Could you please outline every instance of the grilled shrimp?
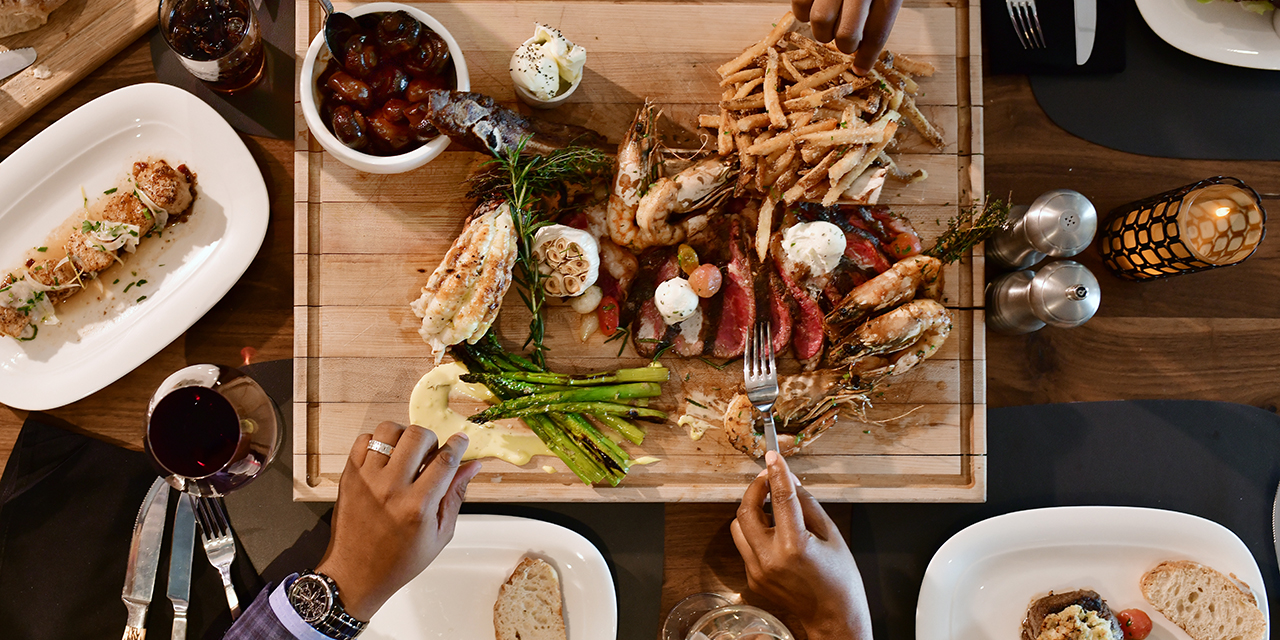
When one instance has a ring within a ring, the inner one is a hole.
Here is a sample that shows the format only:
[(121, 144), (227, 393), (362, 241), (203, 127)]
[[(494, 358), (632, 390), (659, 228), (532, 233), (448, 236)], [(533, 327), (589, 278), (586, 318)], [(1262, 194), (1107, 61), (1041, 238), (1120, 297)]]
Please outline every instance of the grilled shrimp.
[(611, 241), (607, 236), (599, 240), (600, 255), (602, 267), (617, 281), (619, 290), (624, 293), (628, 291), (639, 270), (639, 262), (635, 255)]
[[(780, 381), (780, 396), (774, 408), (780, 454), (787, 456), (793, 455), (817, 439), (837, 422), (842, 408), (866, 402), (865, 391), (849, 386), (850, 378), (840, 371), (825, 370), (810, 373), (783, 377)], [(730, 402), (723, 419), (723, 427), (730, 444), (737, 449), (755, 458), (763, 457), (765, 450), (764, 434), (755, 431), (753, 408), (745, 395), (737, 394)]]
[(615, 244), (626, 247), (637, 248), (640, 230), (636, 223), (636, 213), (643, 191), (653, 179), (655, 166), (653, 160), (657, 137), (656, 124), (658, 113), (651, 103), (646, 103), (638, 112), (618, 148), (613, 186), (609, 196), (607, 217), (609, 235)]
[(687, 213), (720, 201), (729, 194), (735, 172), (729, 161), (718, 157), (712, 157), (699, 161), (680, 172), (673, 178), (659, 178), (642, 197), (638, 205), (635, 217), (643, 235), (651, 245), (672, 246), (682, 242), (689, 236), (689, 229), (684, 222), (673, 224), (670, 219), (675, 215)]
[(827, 315), (824, 323), (827, 335), (833, 340), (839, 339), (850, 326), (875, 313), (891, 308), (918, 296), (929, 299), (940, 298), (941, 278), (941, 262), (935, 258), (923, 255), (916, 255), (897, 262), (888, 270), (857, 287), (844, 297), (839, 306)]
[(857, 365), (867, 357), (898, 352), (895, 357), (888, 357), (885, 364), (877, 366), (877, 370), (887, 368), (883, 373), (902, 373), (935, 353), (937, 349), (946, 339), (952, 327), (952, 314), (938, 302), (925, 298), (908, 302), (894, 310), (867, 321), (841, 340), (828, 354), (828, 364), (834, 366)]

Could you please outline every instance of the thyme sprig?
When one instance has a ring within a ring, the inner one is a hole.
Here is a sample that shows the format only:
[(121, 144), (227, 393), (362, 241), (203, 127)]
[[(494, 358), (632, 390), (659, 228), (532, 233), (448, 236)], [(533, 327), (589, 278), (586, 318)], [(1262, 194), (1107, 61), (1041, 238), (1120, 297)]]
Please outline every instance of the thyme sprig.
[(467, 196), (483, 201), (493, 199), (506, 200), (510, 208), (517, 237), (517, 258), (513, 278), (519, 296), (532, 315), (524, 348), (531, 348), (531, 359), (545, 369), (545, 293), (542, 281), (543, 277), (533, 252), (534, 238), (538, 230), (550, 224), (549, 213), (542, 206), (544, 196), (557, 193), (568, 185), (587, 185), (596, 177), (607, 173), (612, 163), (611, 157), (595, 148), (571, 146), (544, 156), (522, 154), (531, 136), (526, 136), (504, 156), (499, 156), (485, 162), (478, 173), (469, 179), (471, 186)]
[(1010, 208), (1006, 202), (999, 199), (992, 200), (988, 198), (981, 203), (962, 208), (947, 224), (947, 228), (938, 238), (934, 246), (923, 253), (937, 258), (944, 264), (952, 263), (962, 258), (974, 247), (980, 244), (1006, 225)]

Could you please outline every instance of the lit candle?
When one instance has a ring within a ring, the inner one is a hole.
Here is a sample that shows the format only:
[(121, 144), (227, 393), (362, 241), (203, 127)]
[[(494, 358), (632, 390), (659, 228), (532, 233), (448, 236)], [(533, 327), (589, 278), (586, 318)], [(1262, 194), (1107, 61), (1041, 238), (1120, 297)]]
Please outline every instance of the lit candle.
[(1106, 265), (1121, 278), (1144, 280), (1195, 272), (1239, 263), (1254, 252), (1265, 234), (1265, 215), (1255, 191), (1235, 178), (1213, 178), (1118, 208), (1112, 212), (1104, 225), (1100, 249)]

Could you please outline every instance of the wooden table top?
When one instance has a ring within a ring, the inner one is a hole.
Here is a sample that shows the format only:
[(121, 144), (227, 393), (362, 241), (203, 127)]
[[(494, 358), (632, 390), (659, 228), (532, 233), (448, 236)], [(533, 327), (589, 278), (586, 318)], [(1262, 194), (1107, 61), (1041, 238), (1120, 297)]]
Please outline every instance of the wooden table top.
[[(1108, 275), (1094, 249), (1077, 258), (1097, 274), (1104, 292), (1101, 310), (1087, 325), (1071, 330), (1046, 329), (1026, 337), (987, 337), (988, 401), (991, 407), (1054, 402), (1150, 398), (1204, 399), (1237, 402), (1276, 411), (1280, 398), (1273, 371), (1280, 358), (1280, 343), (1270, 331), (1280, 329), (1280, 279), (1280, 241), (1271, 240), (1242, 266), (1148, 284), (1125, 283)], [(189, 364), (204, 362), (240, 363), (250, 348), (253, 361), (291, 358), (293, 347), (292, 297), (293, 141), (243, 137), (265, 177), (271, 199), (272, 225), (259, 255), (240, 282), (186, 334), (131, 373), (90, 398), (51, 412), (95, 437), (140, 451), (146, 399), (169, 373)], [(994, 195), (1014, 194), (1015, 201), (1025, 203), (1049, 188), (1071, 188), (1089, 196), (1103, 213), (1125, 202), (1213, 175), (1236, 175), (1266, 195), (1280, 192), (1280, 162), (1237, 162), (1170, 160), (1121, 153), (1078, 139), (1052, 124), (1036, 102), (1025, 76), (985, 77), (987, 189)], [(727, 529), (736, 505), (672, 504), (666, 508), (663, 611), (684, 596), (699, 591), (745, 592), (745, 575)], [(91, 99), (123, 86), (156, 80), (145, 36), (0, 140), (0, 159), (7, 156), (46, 126)], [(0, 464), (8, 458), (27, 413), (0, 406)], [(850, 522), (848, 505), (830, 505), (833, 518), (844, 527)]]

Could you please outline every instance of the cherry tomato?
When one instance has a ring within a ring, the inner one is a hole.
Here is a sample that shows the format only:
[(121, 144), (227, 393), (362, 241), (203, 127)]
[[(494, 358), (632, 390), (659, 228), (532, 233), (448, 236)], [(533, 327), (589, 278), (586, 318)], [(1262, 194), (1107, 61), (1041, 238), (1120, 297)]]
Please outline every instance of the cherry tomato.
[(896, 261), (919, 254), (922, 249), (919, 238), (910, 233), (903, 233), (894, 237), (892, 241), (884, 248), (889, 257)]
[(715, 265), (703, 264), (692, 271), (689, 275), (689, 283), (694, 292), (701, 298), (709, 298), (713, 296), (720, 290), (722, 283), (722, 275), (720, 271)]
[(1144, 640), (1152, 630), (1152, 622), (1148, 615), (1143, 611), (1139, 609), (1129, 609), (1118, 612), (1116, 615), (1126, 640)]
[(619, 324), (620, 309), (617, 301), (614, 297), (605, 295), (602, 299), (597, 309), (599, 324), (599, 330), (603, 336), (611, 336), (617, 331)]
[(677, 253), (678, 263), (682, 272), (687, 276), (691, 274), (699, 265), (699, 260), (696, 252), (689, 244), (680, 244)]

